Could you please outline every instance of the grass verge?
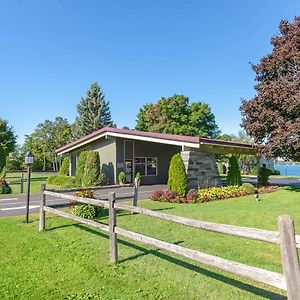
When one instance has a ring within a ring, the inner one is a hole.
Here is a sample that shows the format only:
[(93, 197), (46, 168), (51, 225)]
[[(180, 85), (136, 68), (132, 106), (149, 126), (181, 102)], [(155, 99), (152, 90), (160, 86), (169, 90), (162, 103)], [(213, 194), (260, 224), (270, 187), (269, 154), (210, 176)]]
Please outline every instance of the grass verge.
[[(0, 218), (0, 242), (2, 255), (0, 259), (0, 299), (6, 299), (285, 299), (285, 292), (212, 268), (208, 268), (196, 262), (119, 237), (119, 255), (120, 263), (116, 265), (109, 264), (109, 248), (108, 235), (92, 228), (47, 213), (46, 232), (38, 233), (38, 219), (35, 215), (32, 222), (25, 225), (20, 217)], [(282, 273), (279, 246), (262, 242), (203, 231), (145, 216), (120, 212), (117, 218), (118, 226), (153, 237), (232, 260)], [(293, 188), (262, 196), (262, 201), (256, 203), (253, 196), (199, 204), (177, 204), (140, 201), (138, 205), (151, 209), (201, 220), (275, 230), (277, 215), (288, 214), (294, 218), (297, 233), (300, 234), (300, 190)], [(107, 224), (107, 217), (100, 220)]]

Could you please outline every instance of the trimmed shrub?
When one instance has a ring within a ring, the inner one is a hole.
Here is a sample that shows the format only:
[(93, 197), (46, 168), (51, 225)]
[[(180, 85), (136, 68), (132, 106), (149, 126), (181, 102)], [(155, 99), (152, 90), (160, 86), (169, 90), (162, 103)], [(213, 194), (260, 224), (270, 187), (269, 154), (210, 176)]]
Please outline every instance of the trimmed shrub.
[(121, 171), (118, 176), (119, 183), (125, 183), (126, 179), (125, 173), (122, 171)]
[(281, 174), (279, 170), (273, 169), (269, 169), (270, 171), (270, 175), (280, 175)]
[[(97, 207), (90, 204), (87, 204), (73, 205), (73, 201), (69, 201), (70, 204), (69, 207), (71, 209), (71, 213), (79, 217), (85, 218), (88, 219), (93, 219), (96, 217), (106, 216), (107, 214), (107, 210), (106, 210), (102, 207)], [(93, 199), (93, 192), (89, 191), (80, 191), (74, 193), (74, 196)]]
[(232, 155), (229, 159), (229, 163), (227, 177), (227, 181), (228, 185), (236, 185), (240, 186), (242, 184), (240, 168), (239, 167), (238, 161), (236, 156)]
[(185, 171), (185, 167), (181, 156), (179, 153), (173, 156), (170, 163), (168, 175), (168, 189), (172, 191), (174, 191), (179, 195), (184, 195), (186, 194), (187, 186), (187, 176)]
[(88, 219), (92, 219), (96, 217), (96, 212), (94, 206), (89, 204), (85, 204), (81, 205), (76, 205), (72, 207), (72, 214), (73, 214), (79, 217)]
[(69, 158), (68, 156), (64, 158), (61, 165), (59, 172), (59, 175), (65, 176), (69, 176), (70, 175), (69, 172), (70, 160), (70, 156)]
[(1, 180), (0, 181), (0, 194), (9, 194), (13, 191), (12, 190), (8, 183), (3, 179)]
[(142, 177), (140, 173), (141, 172), (137, 172), (135, 178), (135, 180), (137, 181), (138, 187), (141, 183)]
[(257, 190), (257, 188), (253, 185), (249, 183), (244, 183), (241, 185), (241, 189), (242, 188), (249, 194), (254, 194)]
[(269, 177), (271, 173), (270, 169), (268, 169), (264, 166), (260, 168), (259, 167), (258, 176), (258, 183), (260, 186), (264, 186), (269, 185)]
[(84, 175), (82, 181), (82, 186), (88, 187), (89, 186), (98, 186), (100, 183), (100, 157), (98, 152), (96, 151), (87, 151), (85, 162)]
[(47, 184), (49, 184), (61, 186), (68, 187), (72, 187), (76, 186), (76, 178), (72, 176), (49, 176), (46, 181)]
[(76, 172), (76, 181), (79, 186), (82, 186), (82, 183), (84, 178), (85, 172), (85, 168), (87, 156), (87, 151), (82, 151), (79, 156), (77, 161)]

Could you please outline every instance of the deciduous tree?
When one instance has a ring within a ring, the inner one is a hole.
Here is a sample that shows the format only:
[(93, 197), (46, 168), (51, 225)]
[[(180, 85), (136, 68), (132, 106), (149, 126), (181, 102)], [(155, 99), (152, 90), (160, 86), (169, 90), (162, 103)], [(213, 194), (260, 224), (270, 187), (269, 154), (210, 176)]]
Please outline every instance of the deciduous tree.
[(61, 117), (56, 117), (54, 121), (46, 120), (42, 123), (38, 124), (32, 135), (25, 135), (24, 150), (31, 150), (35, 158), (35, 163), (34, 167), (38, 169), (42, 167), (43, 170), (45, 170), (51, 161), (53, 171), (58, 171), (59, 167), (59, 160), (55, 151), (58, 148), (64, 145), (70, 141), (71, 135), (71, 128), (67, 120)]
[(209, 105), (202, 102), (197, 102), (189, 104), (189, 98), (182, 95), (175, 95), (168, 98), (162, 98), (155, 104), (147, 104), (142, 107), (137, 115), (136, 128), (138, 130), (156, 132), (205, 137), (214, 138), (219, 134), (219, 130), (216, 124), (214, 114), (212, 113)]
[(249, 101), (243, 100), (241, 110), (243, 118), (242, 125), (246, 130), (248, 134), (254, 138), (255, 142), (258, 146), (260, 153), (270, 157), (282, 157), (295, 160), (300, 160), (300, 17), (296, 17), (293, 22), (281, 21), (279, 25), (279, 34), (273, 37), (271, 41), (273, 48), (271, 53), (261, 58), (260, 62), (252, 67), (256, 75), (256, 95)]
[(9, 126), (7, 121), (3, 119), (0, 119), (0, 145), (2, 146), (3, 150), (3, 154), (5, 158), (7, 157), (9, 153), (13, 152), (16, 146), (16, 136), (11, 126)]

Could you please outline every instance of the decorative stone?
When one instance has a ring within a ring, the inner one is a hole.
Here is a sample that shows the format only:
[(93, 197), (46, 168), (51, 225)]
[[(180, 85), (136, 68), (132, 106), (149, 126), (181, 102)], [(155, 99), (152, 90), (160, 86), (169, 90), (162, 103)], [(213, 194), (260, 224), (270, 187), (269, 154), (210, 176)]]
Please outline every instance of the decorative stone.
[(206, 152), (194, 151), (182, 151), (181, 154), (185, 167), (188, 180), (188, 189), (195, 188), (202, 188), (216, 186), (220, 186), (221, 182), (217, 166), (215, 154)]

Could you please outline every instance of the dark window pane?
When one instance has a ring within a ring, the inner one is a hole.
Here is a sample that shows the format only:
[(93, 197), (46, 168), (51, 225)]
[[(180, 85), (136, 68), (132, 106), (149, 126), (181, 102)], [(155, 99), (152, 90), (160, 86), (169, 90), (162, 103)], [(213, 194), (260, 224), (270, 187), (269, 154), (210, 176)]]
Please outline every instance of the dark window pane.
[(155, 158), (147, 158), (147, 175), (156, 175), (157, 173), (157, 159)]
[(142, 175), (143, 175), (147, 174), (145, 172), (145, 164), (135, 164), (135, 170), (136, 174), (138, 172)]

